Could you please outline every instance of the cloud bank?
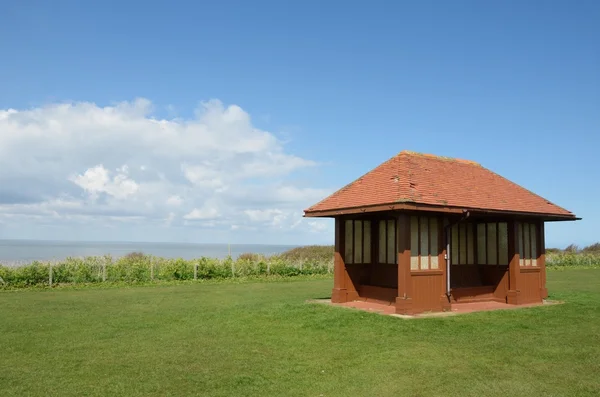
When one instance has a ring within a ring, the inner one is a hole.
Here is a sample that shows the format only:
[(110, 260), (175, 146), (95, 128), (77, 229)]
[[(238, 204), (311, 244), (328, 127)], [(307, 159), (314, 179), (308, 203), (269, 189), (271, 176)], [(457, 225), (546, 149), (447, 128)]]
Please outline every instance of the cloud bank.
[(314, 161), (293, 155), (274, 134), (254, 127), (248, 113), (236, 105), (224, 106), (218, 99), (202, 103), (192, 119), (158, 119), (153, 116), (153, 104), (145, 98), (103, 107), (87, 102), (53, 104), (26, 110), (0, 110), (0, 224), (20, 223), (35, 227), (39, 224), (86, 224), (92, 227), (129, 223), (140, 229), (146, 227), (204, 229), (227, 231), (297, 231), (301, 233), (327, 233), (326, 223), (301, 219), (302, 209), (328, 194), (327, 190), (292, 184), (290, 175), (317, 166)]

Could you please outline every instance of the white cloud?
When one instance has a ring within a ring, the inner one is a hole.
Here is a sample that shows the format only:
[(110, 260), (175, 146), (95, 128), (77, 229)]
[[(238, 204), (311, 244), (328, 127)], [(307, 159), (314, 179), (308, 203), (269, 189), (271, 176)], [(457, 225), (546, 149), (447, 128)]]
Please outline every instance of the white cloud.
[(274, 133), (254, 128), (249, 114), (236, 105), (226, 106), (216, 100), (202, 103), (192, 119), (161, 119), (153, 116), (154, 105), (144, 98), (103, 107), (87, 102), (51, 104), (37, 108), (0, 110), (0, 220), (5, 224), (11, 219), (29, 220), (32, 225), (50, 218), (54, 224), (76, 222), (92, 226), (96, 224), (110, 224), (117, 219), (137, 225), (160, 225), (164, 227), (197, 227), (201, 222), (223, 230), (251, 230), (256, 227), (284, 230), (309, 231), (315, 229), (301, 218), (302, 210), (327, 195), (329, 191), (290, 182), (289, 174), (317, 165), (314, 161), (294, 156)]
[(325, 221), (309, 221), (308, 224), (309, 227), (312, 232), (316, 232), (316, 233), (325, 231), (326, 229), (327, 231), (327, 225), (323, 222)]
[(166, 204), (169, 206), (173, 206), (177, 207), (182, 205), (184, 201), (180, 196), (176, 195), (172, 195), (166, 200)]
[(206, 220), (215, 219), (220, 216), (219, 211), (215, 208), (207, 207), (209, 208), (205, 208), (199, 209), (195, 208), (187, 214), (183, 216), (184, 219), (189, 220)]
[(77, 175), (70, 178), (75, 184), (79, 186), (95, 198), (101, 193), (105, 193), (118, 199), (124, 199), (136, 193), (139, 189), (139, 185), (133, 180), (128, 178), (127, 173), (128, 169), (126, 165), (117, 169), (117, 173), (111, 181), (110, 176), (110, 172), (100, 165), (87, 169), (83, 175)]

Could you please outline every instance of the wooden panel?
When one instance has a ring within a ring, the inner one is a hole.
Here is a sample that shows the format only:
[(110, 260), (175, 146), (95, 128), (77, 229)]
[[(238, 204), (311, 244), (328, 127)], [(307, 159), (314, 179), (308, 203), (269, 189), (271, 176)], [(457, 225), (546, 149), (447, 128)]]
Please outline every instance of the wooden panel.
[(369, 274), (369, 281), (366, 283), (373, 286), (387, 287), (397, 289), (398, 285), (398, 266), (395, 264), (389, 264), (379, 263), (368, 267)]
[(499, 300), (506, 302), (507, 295), (509, 287), (509, 277), (508, 266), (504, 266), (499, 268), (500, 273), (498, 274), (499, 278), (497, 285), (496, 283), (496, 288), (494, 292), (494, 296)]
[(451, 265), (451, 288), (469, 287), (482, 285), (481, 279), (479, 271), (479, 266), (475, 265)]
[(368, 265), (360, 264), (346, 264), (346, 271), (347, 275), (345, 288), (349, 291), (357, 291), (362, 283), (362, 282), (366, 281), (365, 278), (366, 274), (365, 270)]
[(479, 266), (480, 273), (483, 285), (494, 286), (494, 297), (498, 299), (495, 300), (501, 300), (505, 301), (506, 299), (508, 288), (508, 266)]
[(443, 272), (435, 272), (435, 274), (428, 274), (425, 272), (415, 274), (413, 273), (411, 277), (412, 287), (412, 297), (413, 311), (416, 313), (426, 311), (442, 311), (442, 303), (440, 299), (441, 295), (444, 293), (442, 279), (443, 281)]
[(539, 268), (530, 268), (524, 269), (522, 268), (520, 272), (519, 285), (520, 291), (519, 302), (520, 304), (537, 302), (541, 302), (542, 299), (540, 295), (540, 286), (541, 282), (540, 277), (540, 272)]
[(459, 288), (453, 289), (451, 293), (451, 302), (454, 303), (479, 302), (484, 301), (493, 301), (497, 300), (494, 294), (495, 286), (478, 286), (480, 287), (475, 287)]
[(396, 313), (403, 314), (413, 314), (412, 299), (412, 288), (410, 262), (411, 251), (410, 246), (410, 218), (405, 214), (399, 214), (398, 218), (397, 227), (398, 273), (398, 296), (396, 300)]
[(397, 296), (397, 288), (387, 288), (375, 286), (363, 285), (365, 286), (361, 286), (360, 293), (360, 297), (365, 299), (366, 301), (379, 303), (394, 304)]
[(344, 285), (346, 276), (345, 274), (344, 251), (345, 233), (344, 228), (345, 224), (341, 219), (337, 218), (335, 220), (335, 235), (334, 258), (334, 287), (332, 291), (332, 302), (337, 303), (342, 303), (347, 301), (347, 293)]

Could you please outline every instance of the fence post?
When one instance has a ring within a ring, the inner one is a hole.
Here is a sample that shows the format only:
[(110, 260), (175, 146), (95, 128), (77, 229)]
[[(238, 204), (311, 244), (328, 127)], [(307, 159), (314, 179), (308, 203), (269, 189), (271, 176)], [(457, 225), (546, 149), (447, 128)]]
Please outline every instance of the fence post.
[(198, 263), (194, 263), (194, 280), (198, 280), (197, 279)]
[(231, 265), (232, 277), (235, 278), (235, 262), (233, 261), (232, 260)]
[(50, 261), (49, 264), (49, 286), (52, 287), (53, 285), (53, 280), (52, 261)]
[(154, 279), (154, 270), (153, 261), (153, 257), (151, 257), (150, 260), (150, 278), (152, 282)]

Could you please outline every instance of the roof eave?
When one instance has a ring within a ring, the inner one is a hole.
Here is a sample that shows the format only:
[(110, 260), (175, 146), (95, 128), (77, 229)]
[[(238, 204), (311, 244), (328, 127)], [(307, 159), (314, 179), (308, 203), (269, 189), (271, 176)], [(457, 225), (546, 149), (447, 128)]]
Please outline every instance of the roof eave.
[(573, 221), (583, 219), (577, 217), (573, 214), (540, 213), (506, 210), (500, 210), (462, 207), (440, 206), (427, 204), (409, 203), (404, 202), (402, 203), (392, 203), (376, 205), (353, 207), (324, 210), (305, 210), (304, 217), (314, 217), (333, 218), (345, 215), (379, 212), (408, 210), (457, 214), (468, 212), (483, 214), (508, 215), (517, 216), (534, 217), (541, 218), (545, 221)]

